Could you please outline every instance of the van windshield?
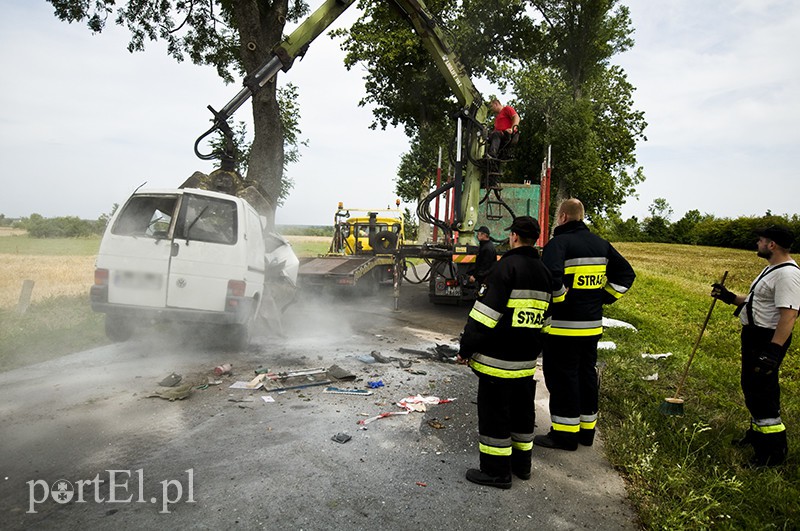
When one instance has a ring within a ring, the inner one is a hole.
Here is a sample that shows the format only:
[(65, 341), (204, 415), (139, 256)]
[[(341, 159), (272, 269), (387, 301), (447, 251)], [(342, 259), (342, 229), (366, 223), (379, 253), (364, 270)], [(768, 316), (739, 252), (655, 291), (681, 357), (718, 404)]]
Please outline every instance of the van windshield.
[(133, 196), (124, 206), (112, 228), (112, 233), (117, 235), (149, 237), (159, 239), (167, 238), (177, 203), (177, 196), (142, 196)]
[(185, 194), (178, 223), (176, 229), (175, 238), (181, 239), (233, 245), (237, 242), (237, 207), (235, 202), (214, 198), (189, 194)]

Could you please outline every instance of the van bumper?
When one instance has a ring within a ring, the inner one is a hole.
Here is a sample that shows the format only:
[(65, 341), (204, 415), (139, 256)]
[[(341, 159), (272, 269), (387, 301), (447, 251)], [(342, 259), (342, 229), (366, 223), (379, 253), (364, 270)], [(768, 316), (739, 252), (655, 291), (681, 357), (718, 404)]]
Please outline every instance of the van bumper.
[(256, 309), (254, 299), (244, 298), (239, 303), (235, 310), (218, 312), (177, 308), (156, 308), (126, 305), (114, 304), (92, 300), (91, 305), (93, 311), (140, 321), (203, 323), (225, 325), (246, 323), (253, 315)]

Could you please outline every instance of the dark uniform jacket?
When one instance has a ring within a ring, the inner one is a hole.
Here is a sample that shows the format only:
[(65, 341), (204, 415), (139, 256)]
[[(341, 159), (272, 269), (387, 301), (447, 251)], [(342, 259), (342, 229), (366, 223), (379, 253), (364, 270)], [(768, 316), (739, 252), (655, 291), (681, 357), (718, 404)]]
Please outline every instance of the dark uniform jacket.
[(489, 240), (481, 240), (479, 249), (474, 266), (469, 274), (475, 277), (476, 284), (482, 284), (488, 276), (497, 261), (497, 253), (494, 244)]
[(470, 358), (470, 365), (476, 372), (502, 378), (516, 378), (533, 375), (537, 358), (541, 348), (540, 333), (548, 317), (553, 285), (552, 276), (540, 260), (536, 249), (530, 246), (523, 246), (508, 251), (502, 256), (478, 293), (478, 297), (470, 313), (461, 341), (459, 354), (463, 358)]
[(554, 289), (551, 322), (546, 332), (552, 335), (579, 337), (597, 336), (602, 334), (602, 306), (615, 301), (631, 288), (636, 275), (625, 258), (606, 240), (591, 233), (584, 223), (576, 220), (555, 228), (553, 237), (543, 249), (542, 261), (552, 273), (557, 287)]

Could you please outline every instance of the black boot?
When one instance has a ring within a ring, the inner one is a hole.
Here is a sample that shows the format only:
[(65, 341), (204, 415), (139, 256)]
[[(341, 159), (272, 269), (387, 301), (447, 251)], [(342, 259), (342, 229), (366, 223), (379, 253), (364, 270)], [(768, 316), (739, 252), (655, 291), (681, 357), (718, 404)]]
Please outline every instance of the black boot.
[(540, 446), (546, 448), (567, 450), (568, 451), (573, 451), (577, 450), (578, 443), (577, 438), (577, 434), (571, 437), (565, 434), (558, 433), (551, 429), (547, 435), (538, 435), (534, 437), (534, 446)]
[(489, 486), (502, 489), (510, 489), (512, 485), (511, 476), (492, 476), (478, 469), (468, 469), (466, 473), (466, 479), (469, 481), (480, 485)]
[(750, 427), (741, 438), (735, 438), (731, 440), (731, 445), (737, 447), (742, 448), (753, 445), (753, 440), (756, 433)]
[(593, 441), (595, 434), (595, 429), (580, 429), (578, 439), (580, 445), (587, 446), (593, 446)]

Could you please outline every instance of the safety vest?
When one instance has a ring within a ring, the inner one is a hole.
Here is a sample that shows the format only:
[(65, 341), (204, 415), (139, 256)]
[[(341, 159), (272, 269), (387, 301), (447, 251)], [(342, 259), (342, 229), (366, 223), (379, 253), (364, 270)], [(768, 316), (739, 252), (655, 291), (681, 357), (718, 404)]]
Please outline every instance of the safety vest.
[(461, 341), (460, 356), (470, 358), (470, 367), (479, 373), (500, 378), (519, 378), (533, 375), (541, 346), (540, 333), (548, 321), (553, 284), (552, 276), (539, 258), (537, 250), (530, 246), (523, 246), (506, 252), (500, 260), (481, 288), (468, 318)]

